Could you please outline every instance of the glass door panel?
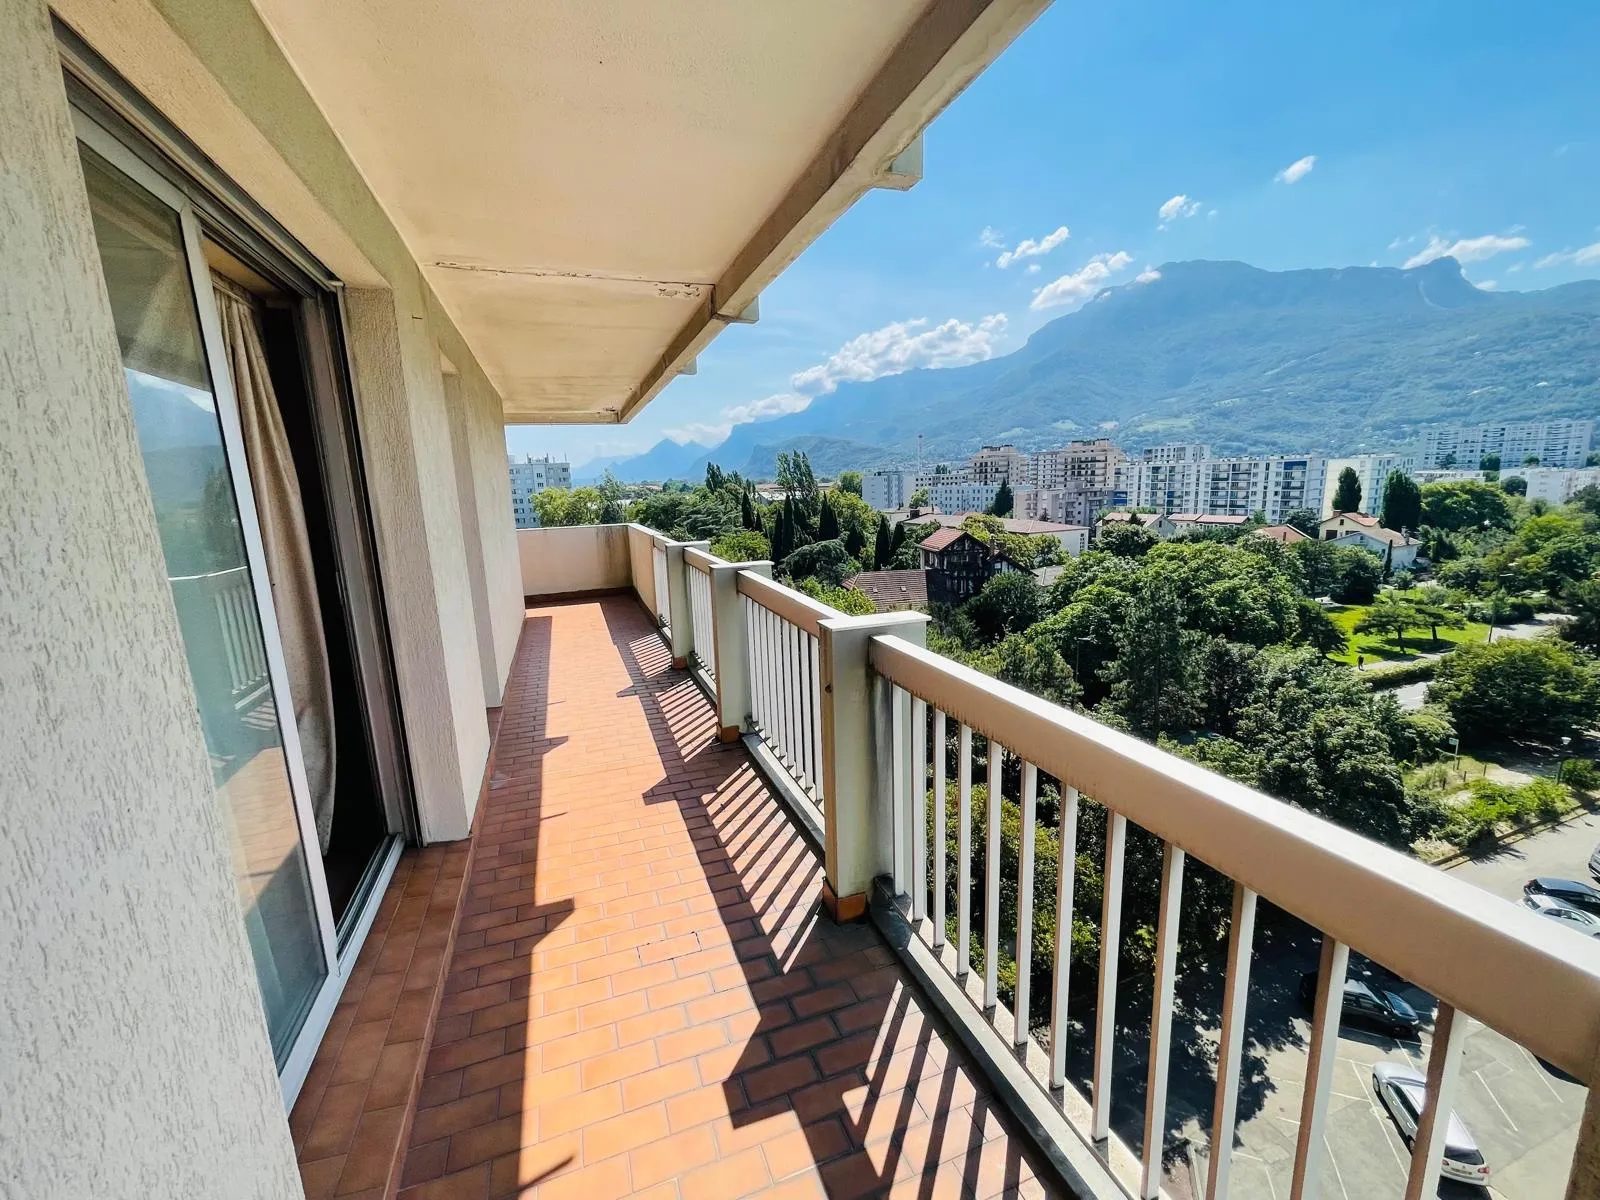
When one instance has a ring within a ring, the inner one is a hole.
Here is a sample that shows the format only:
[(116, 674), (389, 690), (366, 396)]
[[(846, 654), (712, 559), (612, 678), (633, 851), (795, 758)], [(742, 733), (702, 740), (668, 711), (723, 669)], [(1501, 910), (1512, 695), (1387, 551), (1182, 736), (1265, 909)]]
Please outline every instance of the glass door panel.
[(253, 527), (253, 507), (247, 493), (241, 498), (243, 467), (230, 455), (226, 404), (220, 409), (207, 359), (184, 223), (180, 213), (84, 146), (82, 156), (96, 236), (115, 321), (134, 419), (218, 795), (228, 831), (232, 861), (276, 1059), (281, 1069), (329, 968), (331, 918), (318, 911), (296, 797), (297, 742), (279, 717), (293, 708), (274, 686), (274, 660), (260, 616), (264, 603), (245, 532)]

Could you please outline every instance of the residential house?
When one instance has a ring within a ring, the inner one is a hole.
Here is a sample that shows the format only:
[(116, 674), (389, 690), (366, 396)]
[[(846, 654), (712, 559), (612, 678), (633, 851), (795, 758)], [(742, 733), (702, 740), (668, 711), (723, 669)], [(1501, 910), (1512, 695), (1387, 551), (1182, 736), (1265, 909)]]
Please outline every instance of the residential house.
[(1347, 533), (1353, 532), (1368, 531), (1381, 527), (1380, 518), (1359, 512), (1335, 512), (1318, 523), (1319, 540), (1333, 540)]
[(1296, 527), (1287, 525), (1269, 525), (1260, 527), (1252, 531), (1253, 535), (1275, 541), (1283, 545), (1292, 545), (1299, 542), (1309, 540), (1309, 536)]
[(1241, 515), (1223, 515), (1194, 512), (1183, 512), (1157, 517), (1146, 522), (1158, 538), (1166, 541), (1182, 533), (1199, 530), (1240, 528), (1249, 523), (1249, 517)]
[(1383, 560), (1386, 567), (1391, 570), (1410, 569), (1416, 565), (1421, 549), (1421, 543), (1418, 539), (1402, 533), (1379, 526), (1372, 528), (1356, 529), (1336, 535), (1332, 540), (1335, 545), (1357, 547), (1370, 551)]
[(939, 587), (943, 577), (928, 569), (904, 569), (862, 572), (845, 580), (844, 587), (860, 592), (872, 601), (877, 612), (916, 610), (927, 611), (931, 602), (950, 602), (940, 592)]
[[(1088, 550), (1090, 530), (1084, 526), (1044, 520), (1035, 520), (1022, 517), (997, 518), (1006, 533), (1028, 536), (1050, 536), (1056, 540), (1062, 552), (1072, 558)], [(929, 523), (945, 528), (961, 528), (970, 517), (978, 514), (967, 512), (929, 513), (915, 519), (920, 523)]]
[(1020, 569), (1009, 558), (995, 551), (967, 531), (954, 527), (943, 527), (933, 531), (919, 543), (923, 568), (930, 573), (930, 590), (948, 598), (949, 603), (961, 603), (979, 591), (991, 577)]

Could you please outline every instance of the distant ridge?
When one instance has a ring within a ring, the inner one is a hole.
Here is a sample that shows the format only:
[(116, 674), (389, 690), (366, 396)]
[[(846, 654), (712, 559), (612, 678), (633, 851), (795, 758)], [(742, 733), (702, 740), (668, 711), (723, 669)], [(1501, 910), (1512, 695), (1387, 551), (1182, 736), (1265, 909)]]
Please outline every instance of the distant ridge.
[[(1308, 452), (1338, 454), (1396, 447), (1411, 440), (1422, 425), (1567, 416), (1600, 417), (1600, 281), (1582, 281), (1528, 293), (1485, 291), (1467, 281), (1457, 260), (1447, 257), (1413, 269), (1358, 267), (1271, 272), (1237, 262), (1197, 261), (1162, 264), (1157, 279), (1105, 289), (1082, 309), (1046, 324), (1011, 355), (963, 367), (913, 371), (864, 383), (846, 383), (798, 413), (735, 428), (725, 443), (670, 466), (680, 478), (698, 478), (708, 460), (764, 478), (779, 451), (805, 448), (819, 474), (910, 461), (921, 432), (925, 460), (960, 457), (1001, 436), (1025, 449), (1059, 444), (1073, 437), (1112, 436), (1128, 450), (1168, 441), (1205, 441), (1223, 453)], [(626, 479), (666, 478), (664, 443), (613, 468)]]

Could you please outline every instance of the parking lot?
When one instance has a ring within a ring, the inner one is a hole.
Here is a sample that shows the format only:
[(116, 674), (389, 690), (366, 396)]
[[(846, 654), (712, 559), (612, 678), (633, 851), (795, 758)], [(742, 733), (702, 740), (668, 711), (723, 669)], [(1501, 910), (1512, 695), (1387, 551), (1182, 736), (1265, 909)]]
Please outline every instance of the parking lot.
[[(1475, 1137), (1493, 1173), (1489, 1195), (1514, 1200), (1558, 1200), (1563, 1195), (1586, 1091), (1539, 1064), (1526, 1050), (1475, 1022), (1468, 1039), (1454, 1110)], [(1380, 1060), (1405, 1061), (1424, 1071), (1429, 1038), (1409, 1043), (1347, 1027), (1341, 1030), (1327, 1129), (1327, 1157), (1320, 1195), (1345, 1200), (1379, 1200), (1402, 1195), (1410, 1152), (1372, 1090), (1371, 1067)], [(1283, 1200), (1288, 1196), (1305, 1071), (1309, 1023), (1288, 986), (1252, 988), (1250, 1029), (1294, 1027), (1299, 1038), (1271, 1038), (1275, 1048), (1250, 1047), (1262, 1067), (1255, 1111), (1239, 1125), (1232, 1194), (1252, 1200)], [(1510, 900), (1520, 901), (1522, 883), (1534, 874), (1588, 880), (1587, 861), (1600, 836), (1600, 818), (1586, 817), (1455, 869), (1457, 874)], [(1422, 1012), (1432, 1007), (1427, 997), (1353, 957), (1352, 973), (1372, 972), (1369, 978), (1406, 996)], [(1308, 954), (1303, 962), (1277, 960), (1270, 968), (1258, 961), (1257, 971), (1298, 972), (1315, 966)], [(1440, 1197), (1483, 1197), (1484, 1191), (1467, 1185), (1440, 1183)]]

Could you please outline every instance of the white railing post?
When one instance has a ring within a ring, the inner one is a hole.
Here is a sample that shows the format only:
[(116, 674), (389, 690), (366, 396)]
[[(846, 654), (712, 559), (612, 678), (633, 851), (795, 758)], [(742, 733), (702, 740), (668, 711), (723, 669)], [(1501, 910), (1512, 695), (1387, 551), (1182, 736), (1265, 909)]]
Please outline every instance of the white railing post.
[(825, 903), (834, 921), (854, 920), (865, 913), (869, 889), (877, 875), (893, 869), (893, 838), (892, 785), (888, 776), (892, 765), (891, 700), (887, 686), (879, 688), (868, 660), (872, 638), (889, 633), (918, 646), (925, 645), (926, 614), (899, 612), (867, 616), (845, 616), (819, 621), (819, 653), (822, 681), (822, 775), (828, 811), (825, 827)]
[(677, 542), (673, 541), (666, 544), (668, 591), (668, 613), (671, 642), (672, 666), (679, 669), (687, 668), (689, 656), (693, 651), (693, 625), (687, 586), (686, 570), (690, 570), (684, 560), (684, 551), (690, 548), (709, 551), (709, 541)]
[(770, 579), (773, 565), (769, 560), (731, 564), (713, 564), (709, 572), (714, 647), (719, 739), (727, 744), (738, 741), (751, 723), (752, 711), (751, 671), (744, 608), (738, 588), (740, 571), (749, 571)]

